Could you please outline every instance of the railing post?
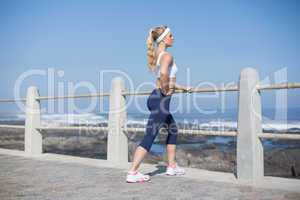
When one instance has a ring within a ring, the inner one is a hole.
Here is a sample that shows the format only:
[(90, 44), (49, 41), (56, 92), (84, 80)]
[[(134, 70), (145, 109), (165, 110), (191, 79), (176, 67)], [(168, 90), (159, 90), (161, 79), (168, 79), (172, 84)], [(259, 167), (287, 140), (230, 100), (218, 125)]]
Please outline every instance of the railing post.
[(41, 133), (35, 128), (40, 127), (40, 101), (35, 99), (40, 96), (37, 88), (33, 86), (30, 86), (27, 91), (26, 104), (26, 111), (25, 132), (25, 152), (30, 155), (38, 155), (42, 154), (42, 137)]
[(123, 165), (128, 163), (128, 138), (124, 133), (127, 119), (126, 106), (125, 96), (121, 95), (125, 88), (123, 79), (121, 77), (117, 77), (112, 80), (112, 87), (110, 92), (109, 103), (109, 122), (108, 126), (109, 130), (108, 132), (107, 151), (107, 160), (112, 163), (116, 165)]
[(262, 132), (261, 118), (261, 97), (259, 92), (256, 87), (259, 83), (259, 76), (256, 70), (252, 68), (246, 68), (241, 71), (239, 83), (238, 112), (238, 125), (237, 148), (237, 176), (239, 180), (244, 181), (255, 183), (262, 179), (264, 175), (264, 166), (263, 147), (261, 142), (257, 134)]

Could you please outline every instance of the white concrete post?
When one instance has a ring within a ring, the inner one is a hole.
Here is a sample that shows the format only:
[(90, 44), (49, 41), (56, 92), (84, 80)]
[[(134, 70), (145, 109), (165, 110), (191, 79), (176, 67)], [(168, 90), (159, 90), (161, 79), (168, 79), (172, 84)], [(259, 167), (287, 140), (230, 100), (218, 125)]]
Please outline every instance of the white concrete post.
[(39, 97), (39, 93), (37, 88), (33, 86), (30, 86), (27, 91), (26, 106), (26, 111), (25, 132), (25, 152), (30, 155), (38, 155), (42, 154), (42, 137), (41, 133), (35, 128), (40, 127), (40, 104), (39, 100), (36, 100), (36, 97)]
[(237, 176), (239, 180), (244, 181), (255, 183), (262, 179), (264, 175), (264, 166), (263, 147), (261, 142), (257, 134), (262, 132), (261, 117), (261, 99), (260, 94), (256, 87), (259, 83), (259, 76), (256, 70), (251, 68), (246, 68), (241, 71), (239, 83), (238, 112), (238, 125), (237, 148)]
[(108, 132), (107, 151), (107, 160), (112, 163), (119, 166), (124, 165), (128, 163), (128, 138), (124, 133), (127, 119), (126, 104), (125, 98), (122, 94), (125, 88), (123, 79), (121, 77), (117, 77), (112, 80), (112, 87), (110, 92), (109, 107), (109, 122), (108, 126), (109, 130)]

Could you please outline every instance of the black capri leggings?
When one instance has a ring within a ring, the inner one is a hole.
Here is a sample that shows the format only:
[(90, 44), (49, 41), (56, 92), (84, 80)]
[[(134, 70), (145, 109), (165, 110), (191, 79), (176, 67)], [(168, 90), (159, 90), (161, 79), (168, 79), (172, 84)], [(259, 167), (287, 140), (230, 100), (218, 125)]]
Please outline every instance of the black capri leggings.
[(171, 98), (171, 95), (164, 95), (160, 89), (154, 89), (150, 95), (147, 100), (147, 106), (150, 112), (151, 112), (147, 123), (146, 131), (145, 135), (143, 139), (139, 145), (145, 149), (149, 152), (155, 138), (159, 132), (159, 131), (162, 126), (166, 127), (168, 134), (166, 141), (166, 144), (176, 144), (177, 138), (178, 129), (175, 121), (172, 115), (169, 111), (169, 107)]

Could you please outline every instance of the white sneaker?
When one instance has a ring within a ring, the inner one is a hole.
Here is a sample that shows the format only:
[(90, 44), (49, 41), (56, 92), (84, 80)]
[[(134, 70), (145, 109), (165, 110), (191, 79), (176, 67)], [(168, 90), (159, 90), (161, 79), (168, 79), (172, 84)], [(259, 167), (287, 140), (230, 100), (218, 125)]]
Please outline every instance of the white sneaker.
[(133, 172), (128, 172), (127, 175), (126, 182), (129, 183), (135, 183), (146, 182), (150, 181), (150, 177), (149, 175), (145, 175), (137, 171)]
[(185, 170), (177, 165), (177, 164), (176, 162), (173, 166), (169, 165), (168, 166), (166, 171), (166, 175), (174, 176), (175, 175), (183, 175), (185, 174)]

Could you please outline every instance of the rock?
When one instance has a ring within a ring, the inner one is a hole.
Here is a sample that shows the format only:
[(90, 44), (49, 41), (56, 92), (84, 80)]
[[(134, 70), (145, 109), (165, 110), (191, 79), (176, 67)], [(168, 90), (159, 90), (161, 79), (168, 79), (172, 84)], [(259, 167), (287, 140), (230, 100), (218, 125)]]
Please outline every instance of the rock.
[(218, 149), (207, 149), (199, 151), (200, 150), (194, 149), (187, 149), (182, 151), (185, 153), (181, 153), (181, 156), (185, 156), (187, 160), (188, 166), (191, 167), (218, 171), (233, 172), (234, 166), (234, 161), (235, 157), (233, 156), (231, 152), (224, 152)]
[(292, 148), (288, 149), (280, 149), (265, 151), (264, 154), (265, 175), (271, 175), (287, 177), (300, 177), (299, 168), (300, 170), (300, 149), (295, 149)]
[(181, 149), (177, 149), (176, 154), (176, 160), (178, 164), (178, 165), (183, 166), (188, 166), (190, 165), (190, 161), (188, 155), (187, 157), (187, 153), (183, 150)]

